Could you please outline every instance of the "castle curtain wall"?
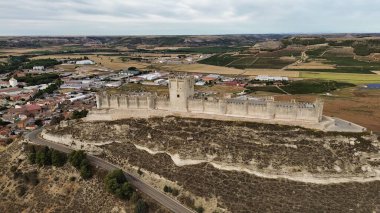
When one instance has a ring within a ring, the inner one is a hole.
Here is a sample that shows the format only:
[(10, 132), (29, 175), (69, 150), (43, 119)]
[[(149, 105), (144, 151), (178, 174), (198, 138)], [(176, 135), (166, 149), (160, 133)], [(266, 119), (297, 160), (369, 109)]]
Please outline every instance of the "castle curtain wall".
[(166, 97), (161, 97), (150, 94), (122, 95), (112, 95), (104, 93), (97, 94), (96, 99), (98, 109), (124, 109), (161, 110), (171, 112), (205, 113), (210, 114), (224, 115), (250, 118), (298, 121), (312, 122), (316, 123), (322, 120), (323, 103), (318, 100), (314, 103), (301, 103), (293, 101), (289, 102), (277, 102), (272, 99), (256, 101), (257, 100), (241, 100), (231, 99), (211, 100), (193, 99), (194, 89), (194, 80), (190, 78), (183, 78), (170, 80), (169, 87), (170, 98)]

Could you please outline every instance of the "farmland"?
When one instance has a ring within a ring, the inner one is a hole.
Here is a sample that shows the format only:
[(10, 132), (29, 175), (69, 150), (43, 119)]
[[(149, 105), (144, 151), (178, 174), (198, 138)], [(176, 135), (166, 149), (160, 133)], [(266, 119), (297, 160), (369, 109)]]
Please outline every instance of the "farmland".
[(119, 56), (112, 56), (97, 54), (99, 55), (85, 54), (66, 54), (64, 55), (47, 55), (35, 57), (32, 59), (45, 59), (72, 58), (81, 58), (86, 56), (87, 57), (95, 62), (99, 65), (103, 66), (110, 69), (117, 70), (125, 69), (129, 67), (145, 68), (149, 65), (144, 63), (133, 61), (123, 62), (120, 58)]
[(280, 69), (296, 61), (295, 59), (283, 59), (279, 57), (260, 57), (256, 55), (250, 55), (242, 54), (238, 55), (228, 54), (218, 54), (203, 60), (198, 63), (220, 66), (223, 66), (236, 68), (240, 69), (257, 68)]
[(254, 92), (259, 91), (263, 91), (277, 93), (284, 94), (284, 91), (290, 94), (302, 94), (321, 93), (330, 92), (335, 90), (338, 89), (355, 86), (352, 84), (333, 81), (329, 81), (317, 80), (314, 79), (310, 80), (304, 80), (292, 82), (289, 84), (282, 86), (278, 87), (270, 86), (260, 87), (256, 87), (248, 88), (249, 90)]
[(337, 117), (354, 122), (367, 128), (372, 131), (380, 133), (380, 110), (379, 112), (380, 106), (380, 90), (372, 90), (366, 89), (359, 87), (351, 87), (347, 88), (341, 89), (331, 92), (330, 91), (331, 95), (312, 95), (308, 94), (304, 95), (294, 95), (290, 96), (286, 95), (276, 95), (276, 100), (286, 100), (295, 99), (299, 101), (313, 101), (317, 97), (322, 97), (324, 101), (324, 113), (325, 115)]
[[(380, 70), (380, 63), (378, 62), (373, 62), (361, 61), (354, 59), (351, 57), (328, 57), (324, 56), (324, 57), (320, 59), (323, 59), (323, 63), (335, 66), (335, 69), (304, 69), (304, 71), (313, 71), (324, 72), (345, 73), (350, 73), (369, 74), (374, 74), (372, 71)], [(293, 69), (288, 69), (291, 70)]]
[(300, 72), (300, 76), (301, 78), (310, 79), (317, 79), (332, 80), (351, 83), (356, 84), (357, 84), (380, 83), (380, 75), (374, 74), (370, 74), (342, 73), (322, 72)]

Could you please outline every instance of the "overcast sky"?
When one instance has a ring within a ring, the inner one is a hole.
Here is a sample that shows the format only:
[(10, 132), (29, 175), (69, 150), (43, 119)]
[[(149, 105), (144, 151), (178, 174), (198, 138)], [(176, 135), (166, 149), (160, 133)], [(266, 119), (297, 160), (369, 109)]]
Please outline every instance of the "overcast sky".
[(237, 34), (248, 33), (252, 34), (261, 33), (327, 33), (350, 32), (380, 32), (380, 0), (0, 0), (0, 35), (152, 35), (187, 34)]

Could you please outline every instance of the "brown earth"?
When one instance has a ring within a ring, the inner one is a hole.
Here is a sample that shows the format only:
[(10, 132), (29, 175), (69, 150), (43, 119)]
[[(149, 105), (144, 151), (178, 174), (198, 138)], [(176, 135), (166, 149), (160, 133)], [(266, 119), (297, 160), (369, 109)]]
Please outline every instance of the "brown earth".
[(330, 116), (341, 118), (358, 124), (363, 126), (375, 132), (380, 132), (380, 90), (371, 90), (365, 89), (358, 87), (353, 88), (348, 88), (332, 92), (331, 96), (309, 95), (276, 96), (276, 100), (285, 100), (294, 99), (302, 101), (314, 101), (318, 97), (322, 97), (325, 103), (324, 108), (324, 114)]

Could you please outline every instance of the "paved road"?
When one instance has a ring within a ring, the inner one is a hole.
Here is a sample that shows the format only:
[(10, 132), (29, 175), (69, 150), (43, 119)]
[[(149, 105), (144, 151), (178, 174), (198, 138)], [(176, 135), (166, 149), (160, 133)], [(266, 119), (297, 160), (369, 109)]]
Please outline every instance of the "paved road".
[[(156, 201), (161, 204), (168, 209), (174, 212), (179, 213), (192, 213), (194, 212), (181, 204), (177, 201), (173, 199), (156, 189), (147, 184), (134, 175), (124, 172), (127, 179), (135, 188), (149, 196)], [(39, 136), (42, 130), (43, 129), (39, 129), (29, 133), (24, 136), (28, 139), (36, 144), (48, 146), (52, 148), (62, 152), (69, 153), (73, 150), (69, 148), (69, 147), (52, 142), (44, 139)], [(120, 168), (100, 158), (88, 154), (88, 160), (94, 165), (109, 171), (116, 169), (120, 169)]]

